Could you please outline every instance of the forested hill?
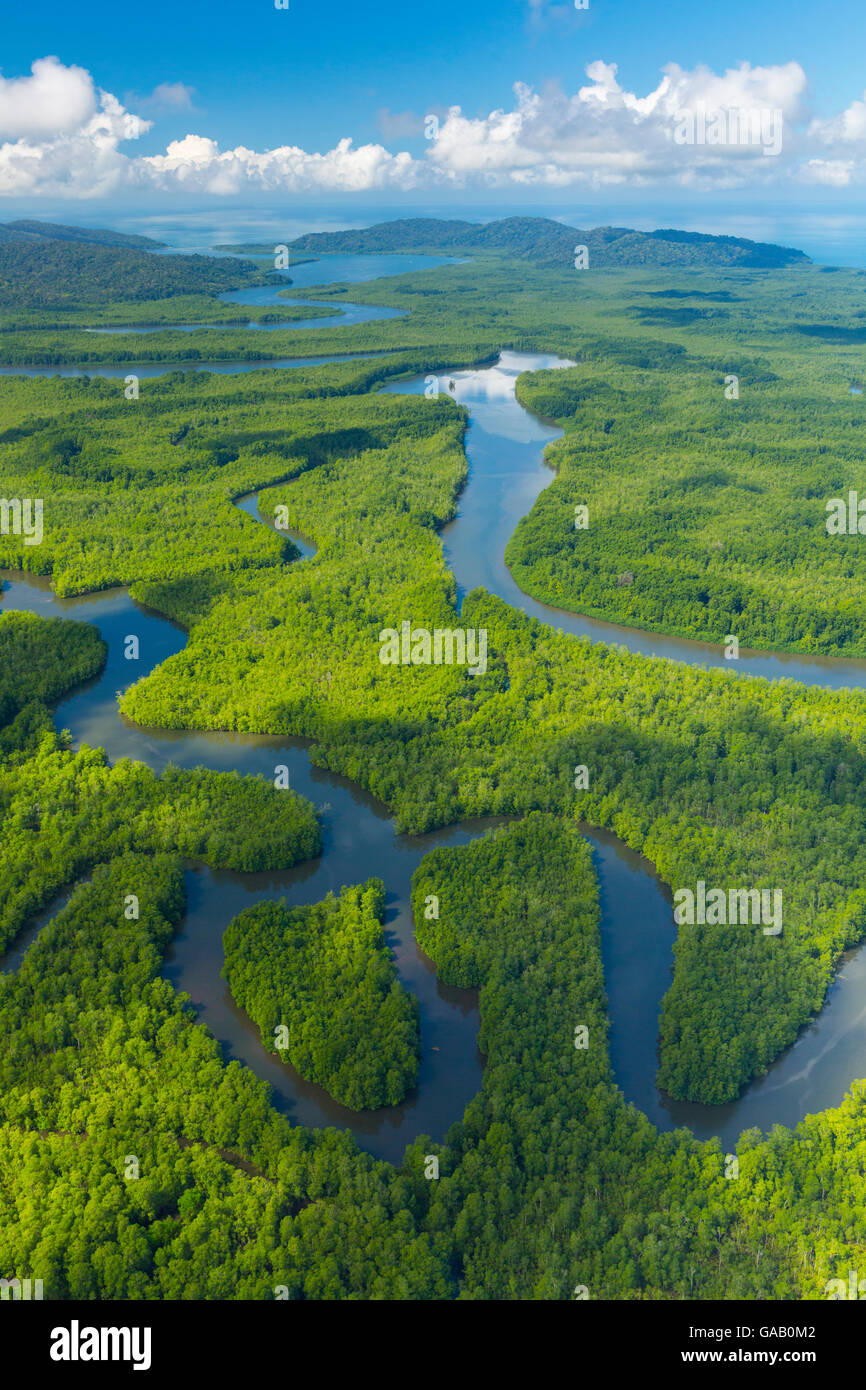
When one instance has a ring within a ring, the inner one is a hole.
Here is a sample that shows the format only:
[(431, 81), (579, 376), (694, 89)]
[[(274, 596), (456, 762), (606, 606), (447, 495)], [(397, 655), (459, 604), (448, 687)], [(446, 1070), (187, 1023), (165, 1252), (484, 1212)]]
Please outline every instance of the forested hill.
[(292, 243), (295, 249), (315, 253), (367, 253), (400, 251), (499, 252), (525, 259), (544, 267), (562, 267), (573, 263), (575, 245), (586, 245), (591, 266), (602, 267), (671, 266), (769, 268), (810, 264), (810, 259), (800, 250), (734, 237), (709, 235), (667, 229), (646, 233), (620, 227), (576, 228), (548, 218), (512, 217), (484, 224), (431, 218), (400, 219), (357, 230), (302, 235)]
[[(19, 238), (0, 238), (0, 308), (26, 306), (30, 309), (59, 309), (72, 306), (96, 306), (120, 302), (161, 300), (177, 295), (211, 294), (270, 281), (285, 283), (274, 271), (265, 272), (251, 261), (225, 260), (199, 255), (157, 255), (138, 247), (67, 237), (61, 234), (78, 229), (58, 227), (58, 237), (43, 234)], [(95, 236), (110, 236), (109, 232), (91, 234)], [(48, 228), (50, 224), (26, 224)]]
[(144, 250), (156, 250), (164, 247), (166, 243), (139, 235), (122, 233), (107, 229), (94, 229), (28, 220), (18, 220), (8, 223), (0, 223), (0, 242), (43, 242), (47, 239)]

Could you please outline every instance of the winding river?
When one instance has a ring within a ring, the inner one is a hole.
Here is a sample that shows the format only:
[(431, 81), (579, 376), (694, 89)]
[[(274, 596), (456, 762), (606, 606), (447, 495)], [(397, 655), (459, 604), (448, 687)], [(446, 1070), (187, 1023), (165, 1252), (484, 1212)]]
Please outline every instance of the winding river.
[[(5, 576), (1, 606), (95, 623), (109, 647), (103, 674), (58, 704), (56, 724), (71, 731), (73, 745), (102, 746), (111, 760), (130, 756), (157, 770), (169, 763), (272, 776), (276, 763), (288, 764), (292, 786), (315, 803), (323, 825), (323, 855), (284, 873), (244, 874), (191, 865), (187, 869), (187, 915), (165, 962), (164, 976), (190, 996), (198, 1017), (219, 1039), (228, 1058), (239, 1058), (273, 1086), (274, 1102), (300, 1124), (351, 1128), (361, 1145), (378, 1156), (399, 1162), (407, 1143), (422, 1133), (440, 1139), (481, 1085), (482, 1062), (477, 1048), (478, 1014), (476, 992), (446, 988), (415, 943), (409, 901), (411, 875), (425, 854), (438, 844), (464, 845), (499, 821), (473, 821), (419, 837), (396, 834), (387, 808), (349, 781), (311, 766), (304, 739), (144, 730), (120, 717), (115, 693), (186, 645), (184, 631), (118, 589), (67, 599), (57, 598), (47, 580), (19, 574)], [(402, 1105), (359, 1114), (343, 1108), (263, 1048), (254, 1025), (234, 1004), (221, 977), (223, 930), (237, 913), (259, 900), (284, 896), (290, 904), (310, 903), (375, 873), (387, 888), (386, 933), (399, 976), (420, 1004), (422, 1051), (418, 1087)], [(623, 1093), (664, 1130), (686, 1125), (701, 1139), (718, 1135), (729, 1148), (747, 1126), (794, 1125), (807, 1113), (838, 1104), (854, 1079), (866, 1074), (866, 951), (854, 952), (844, 961), (822, 1013), (765, 1075), (732, 1104), (717, 1108), (670, 1101), (654, 1087), (659, 1004), (670, 983), (675, 932), (669, 892), (645, 861), (608, 833), (582, 826), (591, 844), (600, 885), (604, 966), (610, 1013), (610, 1048), (614, 1073)], [(439, 383), (471, 413), (466, 445), (470, 473), (457, 516), (441, 534), (461, 595), (480, 583), (516, 607), (561, 630), (694, 664), (731, 667), (718, 648), (596, 622), (537, 603), (517, 588), (502, 559), (507, 538), (553, 476), (543, 461), (543, 449), (561, 433), (518, 405), (513, 388), (520, 371), (569, 365), (555, 357), (504, 353), (493, 367), (440, 373)], [(744, 652), (737, 667), (740, 672), (840, 686), (866, 686), (866, 663)], [(409, 260), (441, 264), (443, 258), (339, 257), (301, 267), (307, 285), (420, 268)], [(44, 910), (6, 956), (2, 967), (14, 970), (35, 935), (68, 898), (68, 891)], [(347, 356), (220, 364), (214, 369), (232, 372), (346, 360)], [(28, 375), (126, 375), (130, 366), (32, 369)], [(273, 287), (233, 292), (236, 303), (280, 303)], [(123, 657), (123, 637), (133, 630), (140, 638), (141, 662), (133, 671)], [(390, 384), (388, 391), (424, 393), (426, 377)], [(265, 522), (252, 495), (237, 502), (252, 519)], [(178, 368), (163, 364), (137, 373), (155, 376)], [(296, 536), (303, 558), (315, 550), (305, 538)]]

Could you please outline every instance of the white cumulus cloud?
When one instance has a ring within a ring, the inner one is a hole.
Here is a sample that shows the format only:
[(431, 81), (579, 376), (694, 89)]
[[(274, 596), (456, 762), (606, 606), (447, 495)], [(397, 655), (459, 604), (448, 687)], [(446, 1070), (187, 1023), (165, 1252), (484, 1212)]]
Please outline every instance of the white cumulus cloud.
[(26, 137), (0, 144), (0, 196), (109, 196), (128, 181), (130, 162), (118, 149), (120, 143), (137, 139), (150, 128), (150, 123), (129, 112), (109, 93), (94, 93), (94, 111), (73, 128), (67, 128), (68, 108), (51, 134), (42, 140)]
[[(468, 116), (456, 105), (441, 113), (438, 134), (416, 155), (373, 142), (357, 146), (348, 135), (326, 152), (312, 152), (288, 143), (271, 149), (223, 148), (195, 128), (157, 154), (138, 154), (134, 143), (153, 126), (139, 112), (188, 114), (192, 125), (192, 89), (180, 82), (162, 83), (146, 98), (129, 97), (125, 105), (112, 94), (98, 88), (88, 71), (47, 56), (34, 62), (29, 76), (0, 77), (0, 196), (109, 196), (128, 189), (232, 195), (254, 190), (299, 193), (394, 191), (426, 188), (611, 186), (621, 184), (721, 188), (793, 178), (836, 188), (866, 178), (866, 94), (835, 116), (807, 123), (807, 77), (798, 62), (754, 67), (746, 61), (719, 74), (703, 64), (689, 70), (670, 62), (650, 91), (634, 92), (621, 83), (616, 64), (598, 60), (587, 65), (585, 82), (570, 93), (554, 82), (539, 90), (517, 82), (512, 103), (483, 116)], [(414, 113), (379, 114), (386, 140), (418, 137)], [(758, 118), (747, 139), (742, 125), (713, 125), (714, 112)], [(681, 137), (684, 112), (697, 123), (698, 138)]]
[(142, 157), (137, 164), (136, 175), (139, 181), (154, 183), (162, 188), (177, 187), (199, 192), (233, 194), (250, 188), (291, 191), (359, 191), (377, 189), (414, 187), (422, 167), (407, 152), (393, 155), (383, 146), (369, 144), (355, 148), (350, 138), (344, 138), (326, 154), (309, 153), (296, 146), (283, 146), (262, 153), (240, 146), (223, 152), (211, 138), (188, 134), (184, 139), (172, 142), (164, 155)]

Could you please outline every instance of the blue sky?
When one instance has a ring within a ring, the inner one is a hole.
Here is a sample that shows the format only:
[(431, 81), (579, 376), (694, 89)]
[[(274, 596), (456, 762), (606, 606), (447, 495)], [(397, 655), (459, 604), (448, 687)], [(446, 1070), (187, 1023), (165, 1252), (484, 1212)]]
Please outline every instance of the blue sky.
[[(27, 72), (34, 58), (51, 54), (90, 70), (98, 84), (122, 97), (178, 82), (196, 89), (197, 128), (225, 145), (248, 144), (258, 148), (287, 141), (311, 148), (329, 147), (349, 132), (357, 143), (382, 138), (378, 114), (459, 104), (469, 113), (478, 115), (508, 103), (515, 80), (538, 86), (557, 76), (568, 86), (582, 80), (584, 64), (596, 58), (617, 63), (623, 85), (640, 92), (655, 86), (662, 66), (674, 60), (687, 69), (704, 62), (718, 71), (744, 60), (758, 66), (798, 60), (807, 72), (818, 113), (829, 113), (840, 100), (859, 96), (866, 85), (861, 2), (837, 0), (818, 6), (790, 0), (590, 0), (589, 11), (578, 13), (566, 3), (535, 8), (524, 0), (473, 0), (452, 6), (379, 0), (364, 4), (321, 0), (290, 0), (290, 10), (277, 12), (267, 0), (151, 0), (139, 9), (104, 0), (75, 4), (45, 0), (40, 4), (5, 8), (0, 66), (7, 77)], [(147, 153), (188, 131), (187, 113), (165, 112), (141, 147)]]
[[(270, 0), (152, 0), (138, 10), (109, 0), (7, 7), (0, 61), (0, 204), (45, 200), (256, 199), (280, 196), (406, 202), (577, 204), (601, 194), (609, 201), (798, 200), (829, 206), (858, 197), (866, 183), (866, 68), (858, 42), (863, 10), (851, 0), (815, 5), (798, 2), (592, 0), (582, 12), (569, 0), (482, 0), (439, 6), (380, 0), (371, 4), (294, 0), (282, 11)], [(784, 140), (724, 138), (723, 149), (673, 136), (678, 114), (699, 108), (777, 113)], [(441, 121), (433, 140), (424, 140), (423, 119), (432, 113)]]

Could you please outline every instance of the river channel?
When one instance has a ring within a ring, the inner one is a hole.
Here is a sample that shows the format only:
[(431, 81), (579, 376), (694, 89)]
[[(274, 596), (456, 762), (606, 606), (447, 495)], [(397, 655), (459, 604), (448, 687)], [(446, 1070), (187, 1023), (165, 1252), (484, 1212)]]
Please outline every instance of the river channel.
[[(190, 865), (187, 871), (187, 915), (164, 965), (165, 978), (189, 994), (199, 1019), (213, 1031), (228, 1058), (239, 1058), (273, 1086), (274, 1102), (299, 1124), (350, 1128), (363, 1148), (398, 1162), (406, 1145), (422, 1132), (440, 1140), (480, 1087), (483, 1063), (477, 1048), (478, 1012), (476, 992), (445, 988), (415, 943), (409, 901), (411, 875), (425, 854), (438, 844), (464, 845), (498, 822), (477, 820), (419, 837), (396, 834), (388, 810), (357, 785), (311, 766), (304, 739), (144, 730), (121, 718), (115, 693), (184, 647), (187, 635), (161, 615), (134, 602), (124, 588), (61, 600), (45, 579), (6, 573), (0, 607), (94, 622), (110, 649), (104, 673), (57, 705), (56, 724), (71, 731), (73, 746), (103, 746), (109, 758), (132, 757), (157, 770), (169, 763), (273, 776), (276, 764), (288, 764), (293, 788), (313, 801), (320, 813), (324, 845), (321, 857), (283, 873), (243, 874)], [(402, 1105), (359, 1114), (341, 1107), (262, 1047), (256, 1027), (234, 1004), (221, 976), (223, 931), (235, 914), (259, 900), (284, 896), (290, 904), (311, 903), (373, 875), (383, 878), (387, 889), (386, 934), (402, 983), (418, 998), (421, 1023), (421, 1062), (418, 1087)], [(866, 1074), (866, 951), (854, 952), (844, 961), (822, 1013), (779, 1060), (734, 1103), (720, 1108), (673, 1102), (654, 1087), (659, 1004), (670, 983), (675, 931), (669, 892), (645, 861), (608, 833), (583, 827), (592, 848), (601, 891), (602, 945), (611, 1024), (610, 1046), (615, 1078), (625, 1094), (663, 1130), (686, 1125), (702, 1140), (717, 1134), (729, 1148), (744, 1128), (797, 1123), (805, 1114), (838, 1104), (854, 1079)], [(517, 588), (503, 561), (506, 541), (553, 475), (542, 460), (545, 447), (562, 433), (521, 407), (513, 390), (520, 371), (569, 366), (562, 358), (504, 352), (495, 366), (439, 373), (439, 382), (470, 414), (466, 443), (469, 475), (457, 516), (441, 533), (460, 596), (480, 583), (517, 608), (561, 630), (692, 664), (730, 667), (719, 648), (596, 622), (537, 603)], [(866, 686), (866, 662), (743, 653), (736, 671), (834, 686)], [(407, 262), (442, 258), (336, 257), (303, 267), (307, 285), (421, 268)], [(59, 900), (35, 920), (2, 962), (13, 970), (35, 934), (61, 905)], [(22, 374), (126, 375), (127, 366), (1, 370)], [(236, 372), (346, 359), (345, 357), (220, 364), (219, 370)], [(273, 287), (233, 292), (238, 303), (280, 303)], [(133, 630), (140, 638), (141, 660), (131, 677), (122, 639)], [(423, 394), (427, 378), (395, 382), (385, 390)], [(252, 519), (262, 521), (253, 495), (237, 502)], [(315, 547), (298, 536), (303, 564)], [(149, 376), (178, 369), (162, 363)]]

